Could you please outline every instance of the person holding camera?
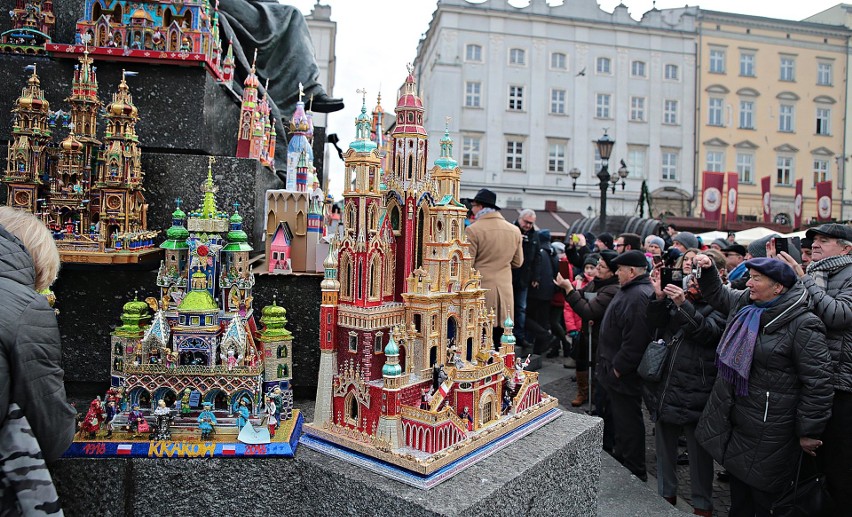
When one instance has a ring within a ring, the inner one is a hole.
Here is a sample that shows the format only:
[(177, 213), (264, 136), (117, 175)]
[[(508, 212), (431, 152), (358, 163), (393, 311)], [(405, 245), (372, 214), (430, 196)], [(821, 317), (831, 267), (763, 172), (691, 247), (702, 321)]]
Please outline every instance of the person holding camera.
[[(657, 471), (657, 492), (672, 504), (676, 503), (678, 481), (676, 471), (679, 436), (683, 433), (687, 441), (693, 506), (695, 515), (712, 516), (713, 459), (695, 440), (695, 429), (716, 378), (715, 351), (725, 326), (725, 315), (714, 309), (702, 297), (695, 276), (689, 276), (688, 289), (682, 289), (678, 282), (661, 283), (662, 276), (656, 272), (651, 276), (656, 298), (648, 304), (647, 316), (652, 332), (667, 342), (669, 351), (663, 367), (663, 374), (658, 382), (643, 381), (643, 397), (655, 427), (655, 436)], [(724, 271), (725, 259), (722, 254), (711, 250), (706, 253), (712, 256), (718, 271)]]
[(791, 267), (781, 260), (765, 257), (750, 259), (745, 263), (750, 275), (745, 291), (723, 288), (714, 261), (706, 253), (695, 257), (695, 267), (700, 268), (699, 287), (705, 299), (716, 309), (727, 315), (727, 325), (716, 351), (718, 376), (695, 432), (696, 440), (730, 473), (731, 515), (769, 515), (773, 504), (794, 478), (802, 452), (814, 456), (822, 444), (820, 438), (830, 417), (834, 390), (831, 383), (831, 359), (825, 339), (824, 324), (810, 310), (811, 300)]

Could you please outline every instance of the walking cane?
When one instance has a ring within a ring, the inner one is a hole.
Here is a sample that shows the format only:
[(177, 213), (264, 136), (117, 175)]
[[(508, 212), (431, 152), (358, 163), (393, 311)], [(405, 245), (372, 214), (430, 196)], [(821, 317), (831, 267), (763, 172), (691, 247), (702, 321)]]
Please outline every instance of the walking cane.
[(592, 328), (594, 324), (593, 320), (589, 320), (588, 324), (589, 328), (588, 339), (588, 404), (589, 402), (588, 414), (592, 413), (593, 388), (592, 355)]

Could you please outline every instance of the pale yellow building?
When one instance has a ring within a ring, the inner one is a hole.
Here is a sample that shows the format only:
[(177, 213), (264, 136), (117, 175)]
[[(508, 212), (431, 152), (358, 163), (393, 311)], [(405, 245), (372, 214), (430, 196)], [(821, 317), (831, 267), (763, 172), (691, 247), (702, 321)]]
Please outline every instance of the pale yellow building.
[(803, 178), (803, 223), (816, 216), (815, 181), (833, 180), (833, 217), (840, 218), (842, 197), (837, 164), (844, 155), (847, 58), (850, 31), (844, 27), (811, 22), (793, 21), (701, 10), (698, 20), (698, 63), (696, 131), (696, 213), (702, 213), (702, 170), (739, 172), (739, 219), (762, 221), (761, 177), (771, 175), (772, 217), (775, 222), (793, 224), (795, 180)]

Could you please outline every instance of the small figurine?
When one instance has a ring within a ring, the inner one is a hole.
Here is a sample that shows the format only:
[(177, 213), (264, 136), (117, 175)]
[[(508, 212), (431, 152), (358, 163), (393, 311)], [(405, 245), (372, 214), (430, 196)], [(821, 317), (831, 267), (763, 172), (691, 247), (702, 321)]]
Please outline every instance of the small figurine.
[(215, 433), (215, 426), (217, 422), (215, 415), (211, 410), (212, 404), (211, 402), (203, 402), (203, 411), (199, 414), (198, 419), (199, 426), (198, 427), (201, 432), (201, 439), (206, 441), (210, 439), (211, 434)]
[(237, 427), (241, 430), (245, 426), (247, 422), (250, 414), (247, 405), (247, 400), (243, 397), (239, 402), (239, 406), (237, 410)]
[[(147, 424), (142, 413), (139, 408), (139, 404), (133, 404), (132, 409), (129, 414), (127, 420), (127, 430), (133, 433), (133, 438), (139, 437), (139, 432), (145, 432), (145, 428)], [(142, 424), (144, 421), (144, 426)]]
[(191, 411), (190, 404), (190, 400), (191, 392), (190, 388), (185, 388), (181, 401), (181, 407), (180, 412), (182, 416), (188, 415)]
[(163, 441), (171, 439), (170, 428), (172, 418), (170, 409), (166, 405), (164, 400), (160, 399), (158, 402), (158, 407), (155, 409), (154, 414), (156, 416), (157, 428), (153, 434), (152, 432), (151, 439), (154, 440)]
[(278, 422), (276, 418), (276, 414), (277, 410), (276, 405), (270, 396), (266, 394), (264, 398), (266, 415), (265, 415), (264, 419), (269, 430), (270, 437), (274, 438)]
[(431, 401), (433, 397), (431, 392), (427, 389), (423, 388), (425, 389), (421, 389), (421, 401), (420, 408), (424, 410), (428, 410)]
[(504, 390), (503, 393), (501, 412), (504, 415), (508, 414), (511, 408), (512, 401), (510, 393), (506, 390)]
[(107, 402), (105, 413), (105, 424), (107, 432), (106, 434), (106, 438), (111, 438), (113, 429), (112, 427), (112, 423), (114, 419), (118, 412), (117, 407), (116, 401), (110, 397)]
[(458, 415), (462, 420), (466, 420), (467, 424), (467, 431), (473, 431), (473, 420), (472, 416), (469, 411), (469, 407), (465, 405), (462, 412)]
[(223, 354), (219, 354), (221, 358), (226, 365), (229, 372), (233, 370), (238, 364), (242, 360), (242, 356), (237, 357), (233, 349), (227, 350), (227, 355)]
[(100, 398), (98, 397), (90, 403), (90, 406), (81, 425), (81, 431), (85, 433), (86, 437), (90, 439), (94, 439), (96, 434), (105, 418), (105, 413), (101, 406)]
[(277, 423), (276, 427), (280, 426), (280, 415), (283, 408), (283, 395), (280, 386), (275, 386), (272, 391), (270, 396), (275, 404), (275, 418)]
[(514, 368), (515, 372), (513, 378), (513, 382), (515, 386), (519, 386), (523, 383), (524, 377), (524, 368), (529, 365), (530, 361), (530, 356), (528, 355), (526, 359), (522, 363), (520, 358), (516, 358)]

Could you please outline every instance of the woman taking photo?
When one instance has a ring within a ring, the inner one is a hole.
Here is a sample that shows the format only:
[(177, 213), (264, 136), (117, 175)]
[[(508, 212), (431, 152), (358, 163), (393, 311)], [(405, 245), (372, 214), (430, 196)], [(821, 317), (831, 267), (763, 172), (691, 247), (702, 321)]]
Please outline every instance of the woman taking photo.
[[(652, 278), (656, 299), (650, 303), (647, 310), (649, 325), (657, 337), (664, 339), (670, 348), (659, 382), (643, 382), (643, 397), (655, 427), (655, 434), (658, 493), (670, 503), (675, 505), (678, 485), (676, 470), (679, 437), (682, 433), (686, 437), (694, 511), (695, 515), (712, 516), (713, 458), (695, 441), (695, 428), (708, 399), (716, 377), (715, 352), (725, 326), (725, 315), (713, 309), (702, 296), (695, 278), (683, 270), (689, 281), (686, 291), (676, 284), (661, 285), (660, 276), (656, 271)], [(717, 269), (724, 272), (725, 258), (721, 253), (711, 251)]]
[(727, 326), (717, 349), (718, 376), (696, 430), (697, 441), (730, 472), (731, 516), (769, 516), (773, 503), (794, 478), (802, 451), (815, 457), (821, 442), (819, 438), (830, 416), (833, 395), (830, 361), (822, 323), (810, 310), (808, 295), (789, 266), (780, 260), (769, 258), (756, 258), (745, 262), (750, 275), (744, 291), (723, 289), (716, 267), (709, 256), (701, 254), (695, 258), (695, 267), (701, 268), (699, 286), (706, 300), (718, 310), (727, 314)]

